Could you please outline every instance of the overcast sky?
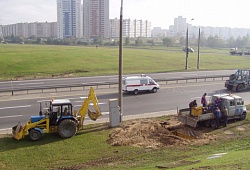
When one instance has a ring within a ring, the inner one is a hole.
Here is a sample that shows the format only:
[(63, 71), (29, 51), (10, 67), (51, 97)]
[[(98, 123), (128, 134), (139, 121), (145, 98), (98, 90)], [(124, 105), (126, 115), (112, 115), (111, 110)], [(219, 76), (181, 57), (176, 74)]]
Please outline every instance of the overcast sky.
[[(174, 25), (174, 18), (181, 16), (187, 18), (188, 22), (191, 18), (195, 18), (190, 24), (197, 26), (203, 26), (241, 28), (250, 28), (250, 0), (123, 0), (123, 18), (148, 20), (152, 22), (152, 27), (160, 27), (168, 29), (170, 25)], [(4, 25), (25, 22), (46, 22), (44, 21), (53, 22), (57, 21), (56, 4), (57, 0), (0, 0), (0, 24)], [(119, 19), (120, 12), (121, 0), (110, 0), (110, 19), (117, 17)]]

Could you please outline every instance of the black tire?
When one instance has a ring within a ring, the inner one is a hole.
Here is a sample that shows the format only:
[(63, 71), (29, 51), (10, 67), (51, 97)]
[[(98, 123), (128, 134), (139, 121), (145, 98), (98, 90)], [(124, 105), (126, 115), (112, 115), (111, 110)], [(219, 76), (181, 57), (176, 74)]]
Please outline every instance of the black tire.
[(233, 88), (233, 86), (231, 85), (227, 85), (227, 89), (229, 90), (232, 90)]
[(134, 95), (137, 95), (139, 92), (138, 88), (137, 90), (136, 88), (133, 92)]
[(30, 140), (35, 141), (37, 141), (41, 139), (42, 138), (42, 134), (39, 130), (33, 129), (32, 128), (29, 132), (29, 136)]
[(157, 88), (153, 88), (151, 91), (152, 93), (156, 93), (157, 92)]
[(243, 112), (241, 116), (240, 120), (245, 120), (246, 118), (246, 112)]
[(215, 128), (216, 128), (216, 120), (214, 119), (213, 118), (210, 122), (210, 127)]
[(210, 127), (210, 120), (208, 120), (204, 122), (205, 127)]
[(244, 89), (244, 85), (242, 84), (238, 84), (237, 88), (237, 92), (242, 92)]
[(58, 128), (58, 132), (59, 136), (61, 136), (63, 138), (69, 138), (75, 135), (77, 131), (77, 126), (75, 122), (76, 121), (74, 121), (70, 119), (64, 119), (66, 120), (62, 120), (59, 124)]
[(229, 78), (230, 80), (234, 80), (236, 77), (236, 75), (235, 74), (231, 74)]

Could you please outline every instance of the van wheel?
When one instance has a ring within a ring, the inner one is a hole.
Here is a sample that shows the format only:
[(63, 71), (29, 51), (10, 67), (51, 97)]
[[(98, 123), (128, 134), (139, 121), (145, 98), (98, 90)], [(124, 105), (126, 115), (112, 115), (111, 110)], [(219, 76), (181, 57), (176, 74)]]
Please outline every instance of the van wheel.
[(157, 88), (153, 88), (152, 91), (154, 93), (158, 92), (157, 91)]
[(136, 89), (132, 92), (136, 95), (139, 93), (138, 89)]
[(240, 120), (245, 120), (246, 118), (246, 112), (242, 113), (242, 114), (240, 118)]

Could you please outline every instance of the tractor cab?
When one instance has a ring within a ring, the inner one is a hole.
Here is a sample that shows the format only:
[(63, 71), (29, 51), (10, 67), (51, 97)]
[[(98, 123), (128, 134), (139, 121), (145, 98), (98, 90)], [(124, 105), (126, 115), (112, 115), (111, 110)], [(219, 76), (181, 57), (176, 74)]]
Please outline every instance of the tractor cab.
[(73, 116), (72, 109), (72, 103), (67, 99), (59, 99), (55, 100), (53, 99), (50, 101), (49, 114), (51, 125), (55, 125), (59, 122), (57, 121), (60, 120), (64, 118), (68, 118)]

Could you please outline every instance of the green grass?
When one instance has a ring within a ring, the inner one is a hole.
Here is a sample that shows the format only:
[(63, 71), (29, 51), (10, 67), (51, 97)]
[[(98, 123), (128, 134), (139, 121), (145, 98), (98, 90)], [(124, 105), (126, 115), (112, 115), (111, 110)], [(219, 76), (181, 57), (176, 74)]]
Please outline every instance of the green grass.
[[(111, 75), (118, 74), (119, 66), (119, 47), (99, 47), (96, 49), (95, 47), (75, 46), (57, 46), (17, 44), (0, 44), (0, 80), (5, 80), (23, 78), (40, 78), (56, 76), (84, 76), (107, 75)], [(138, 73), (136, 74), (145, 73), (166, 72), (173, 71), (183, 71), (185, 67), (185, 53), (180, 49), (183, 47), (171, 47), (173, 48), (159, 46), (149, 47), (125, 47), (123, 50), (123, 73), (126, 74)], [(214, 49), (202, 48), (200, 56), (200, 70), (207, 70), (233, 69), (244, 68), (249, 68), (250, 62), (250, 57), (242, 56), (230, 56), (228, 49)], [(189, 63), (189, 70), (196, 70), (197, 62), (197, 48), (195, 53), (190, 53), (188, 61)]]
[[(136, 170), (140, 169), (147, 170), (159, 169), (156, 167), (168, 167), (168, 169), (185, 170), (190, 169), (194, 170), (203, 169), (217, 169), (221, 170), (234, 169), (249, 169), (250, 139), (250, 132), (246, 130), (250, 128), (250, 116), (244, 121), (239, 121), (229, 124), (227, 128), (221, 128), (210, 133), (218, 136), (217, 140), (205, 144), (187, 145), (179, 147), (167, 146), (160, 149), (151, 149), (128, 146), (112, 146), (108, 144), (109, 135), (112, 129), (108, 128), (108, 124), (99, 124), (87, 126), (75, 136), (69, 139), (62, 139), (54, 134), (45, 134), (45, 136), (41, 141), (33, 142), (27, 138), (17, 141), (7, 135), (0, 135), (0, 169), (11, 170), (34, 170), (32, 169), (41, 170), (47, 169), (74, 170), (86, 169), (97, 170), (128, 170), (126, 169)], [(243, 126), (247, 129), (241, 132), (236, 133), (232, 136), (228, 136), (223, 132), (226, 130), (234, 131), (237, 126)], [(221, 157), (212, 159), (207, 159), (217, 153), (228, 153)], [(156, 118), (157, 119), (167, 120), (167, 117)]]

